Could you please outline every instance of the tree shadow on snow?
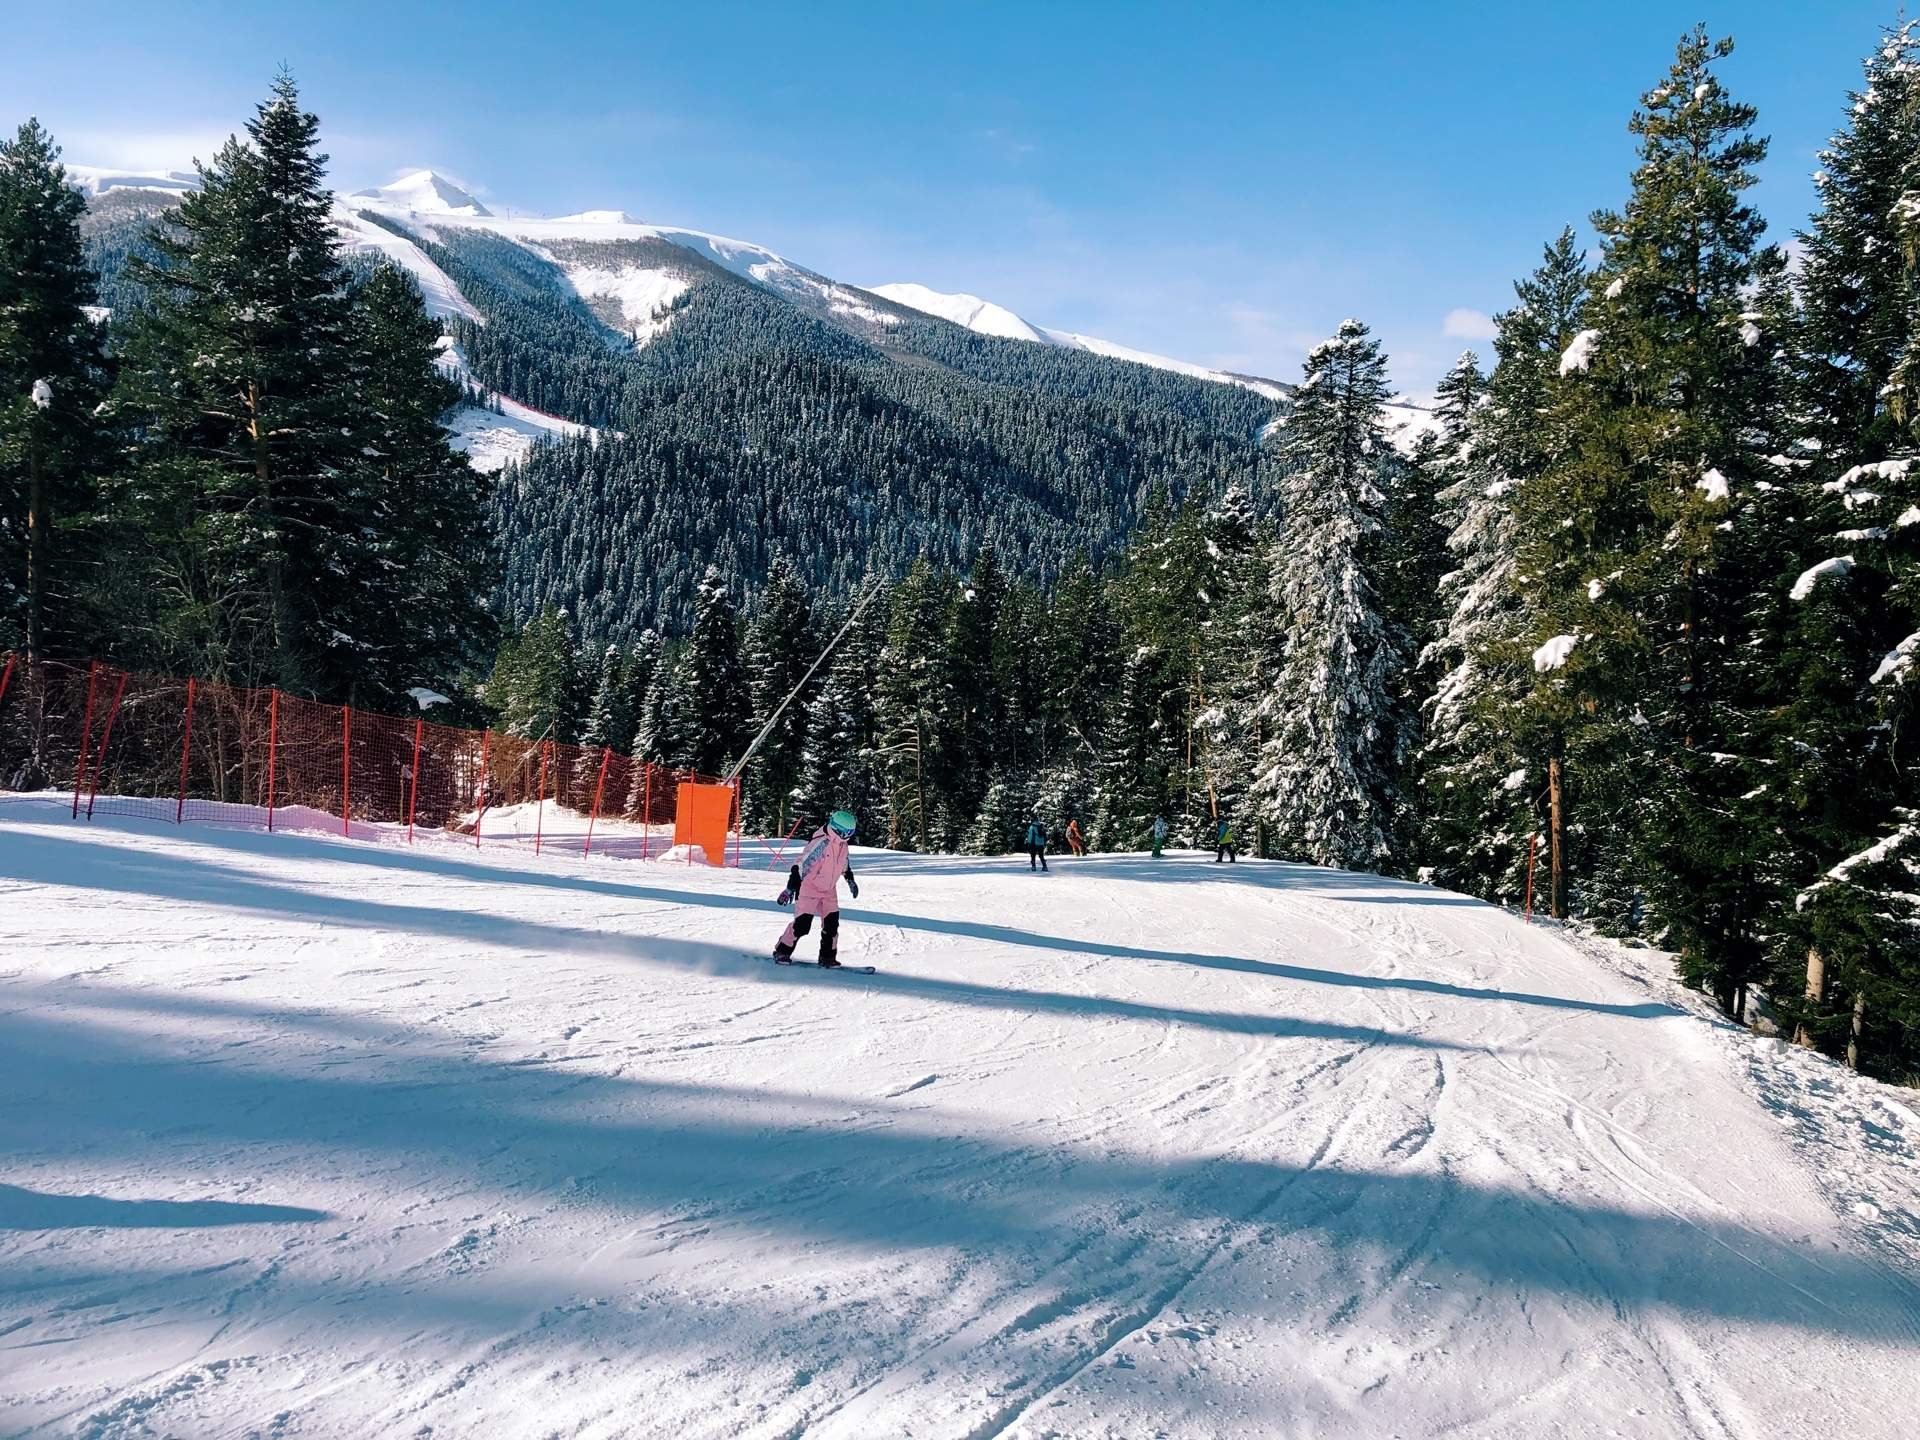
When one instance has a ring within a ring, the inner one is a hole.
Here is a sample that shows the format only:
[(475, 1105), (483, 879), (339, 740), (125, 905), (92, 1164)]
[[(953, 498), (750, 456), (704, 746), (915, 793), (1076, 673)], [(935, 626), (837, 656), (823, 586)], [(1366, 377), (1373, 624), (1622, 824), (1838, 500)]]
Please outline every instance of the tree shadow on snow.
[[(325, 1174), (357, 1193), (370, 1182), (419, 1195), (487, 1195), (520, 1214), (597, 1208), (659, 1235), (682, 1225), (706, 1246), (843, 1244), (861, 1254), (972, 1251), (1031, 1277), (1059, 1265), (1096, 1275), (1103, 1303), (1124, 1307), (1207, 1263), (1228, 1242), (1300, 1247), (1285, 1264), (1331, 1267), (1326, 1304), (1349, 1286), (1415, 1284), (1522, 1307), (1542, 1296), (1597, 1312), (1647, 1311), (1888, 1343), (1920, 1340), (1920, 1291), (1868, 1259), (1763, 1235), (1729, 1219), (1563, 1199), (1542, 1191), (1465, 1183), (1444, 1169), (1413, 1167), (1389, 1145), (1367, 1168), (1267, 1162), (1224, 1154), (1171, 1161), (985, 1129), (963, 1113), (927, 1107), (940, 1091), (916, 1091), (914, 1103), (649, 1079), (495, 1060), (408, 1025), (416, 1051), (342, 1060), (339, 1049), (210, 1063), (139, 1027), (19, 1010), (0, 1016), (0, 1080), (17, 1102), (0, 1115), (0, 1142), (55, 1168), (178, 1158), (181, 1133), (219, 1154), (227, 1171), (252, 1162), (269, 1182), (282, 1163)], [(174, 1016), (196, 1011), (219, 1034), (273, 1026), (269, 1008), (176, 994), (166, 1008)], [(74, 998), (133, 1017), (152, 997), (88, 984)], [(553, 1303), (579, 1295), (580, 1275), (556, 1275)], [(1332, 1334), (1350, 1318), (1345, 1306), (1313, 1321)]]
[[(289, 886), (192, 855), (104, 847), (47, 834), (0, 833), (0, 875), (46, 884), (73, 885), (81, 876), (90, 888), (173, 897), (229, 907), (280, 911), (320, 922), (463, 936), (487, 943), (634, 957), (649, 946), (657, 959), (676, 951), (707, 969), (739, 959), (729, 949), (512, 919), (495, 913), (330, 896)], [(1051, 936), (1010, 926), (880, 911), (849, 906), (848, 920), (1055, 952), (1194, 966), (1293, 982), (1512, 1003), (1639, 1019), (1677, 1018), (1682, 1011), (1657, 1001), (1620, 1004), (1403, 976), (1374, 975), (1244, 957), (1152, 949), (1092, 938)], [(579, 891), (621, 899), (742, 911), (775, 920), (780, 913), (763, 900), (699, 888), (682, 889), (496, 866), (390, 847), (358, 845), (312, 837), (201, 829), (192, 833), (196, 847), (359, 865), (500, 885)], [(1377, 888), (1383, 900), (1431, 892), (1406, 882), (1266, 861), (1253, 869), (1276, 877), (1259, 882), (1281, 889), (1324, 883)], [(1178, 873), (1180, 864), (1127, 857), (1096, 857), (1088, 864), (1157, 876)], [(1052, 993), (986, 987), (1000, 1002)], [(1131, 1006), (1175, 1018), (1196, 1013)], [(889, 863), (926, 865), (922, 858), (889, 857)], [(747, 944), (755, 954), (771, 940), (757, 935)], [(1100, 1000), (1052, 996), (1094, 1007)], [(1464, 896), (1452, 901), (1496, 911)], [(943, 866), (939, 874), (964, 869), (963, 863)], [(889, 873), (869, 860), (870, 875)]]
[(0, 1182), (0, 1230), (38, 1230), (94, 1228), (192, 1228), (264, 1224), (312, 1223), (330, 1218), (327, 1212), (293, 1206), (216, 1201), (118, 1200), (96, 1195), (68, 1195), (40, 1192)]

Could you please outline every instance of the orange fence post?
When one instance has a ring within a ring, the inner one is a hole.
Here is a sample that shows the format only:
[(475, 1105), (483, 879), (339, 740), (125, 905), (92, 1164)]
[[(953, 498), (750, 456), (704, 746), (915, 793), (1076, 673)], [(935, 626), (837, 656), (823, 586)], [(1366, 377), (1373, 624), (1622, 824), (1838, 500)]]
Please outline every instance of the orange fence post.
[[(730, 829), (734, 852), (732, 865), (736, 867), (740, 864), (741, 835), (740, 830), (742, 781), (737, 776), (732, 783), (733, 792), (732, 810), (730, 818)], [(727, 862), (723, 854), (723, 864)]]
[(342, 706), (343, 720), (343, 779), (342, 810), (342, 835), (350, 838), (351, 782), (351, 706)]
[(643, 804), (641, 817), (643, 832), (642, 859), (650, 859), (651, 822), (651, 790), (652, 762), (642, 761), (644, 769), (643, 780)]
[(98, 661), (90, 662), (82, 740), (76, 765), (73, 799), (70, 818), (77, 818), (88, 758), (91, 749), (92, 727), (99, 665)]
[(602, 797), (607, 773), (611, 757), (610, 747), (603, 747), (603, 758), (597, 781), (588, 829), (582, 854), (590, 854), (592, 835), (602, 801)]
[(0, 671), (0, 701), (3, 701), (17, 661), (17, 655), (12, 651), (8, 653), (4, 671)]
[(100, 778), (114, 723), (129, 676), (129, 672), (122, 670), (103, 730), (101, 740), (96, 754), (87, 806), (87, 819), (91, 820), (100, 782)]
[(539, 796), (536, 809), (536, 855), (540, 855), (542, 843), (544, 809), (548, 780), (548, 762), (552, 741), (548, 740), (541, 743), (540, 785)]
[(416, 717), (415, 731), (407, 813), (408, 835), (409, 844), (413, 843), (414, 823), (423, 732), (423, 719)]
[(187, 685), (185, 720), (185, 731), (182, 744), (179, 787), (176, 814), (176, 824), (183, 824), (184, 804), (193, 722), (193, 711), (196, 689), (195, 678), (189, 677)]
[(277, 718), (279, 691), (275, 688), (270, 690), (267, 798), (267, 827), (270, 832), (274, 829), (274, 817), (277, 753)]
[(1538, 843), (1538, 831), (1530, 835), (1525, 905), (1525, 919), (1530, 923), (1532, 910), (1535, 868)]

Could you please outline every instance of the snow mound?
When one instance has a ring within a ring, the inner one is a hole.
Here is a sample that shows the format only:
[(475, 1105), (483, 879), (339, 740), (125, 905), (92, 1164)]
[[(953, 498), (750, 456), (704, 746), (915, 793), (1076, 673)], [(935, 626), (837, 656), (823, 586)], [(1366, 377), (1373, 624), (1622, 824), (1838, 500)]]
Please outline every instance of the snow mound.
[(1795, 601), (1804, 601), (1810, 598), (1821, 581), (1842, 579), (1849, 574), (1855, 563), (1853, 555), (1844, 555), (1827, 559), (1811, 567), (1799, 575), (1790, 590), (1790, 598)]
[(491, 213), (481, 202), (464, 189), (429, 169), (421, 169), (403, 175), (389, 184), (357, 192), (347, 197), (349, 201), (373, 208), (405, 211), (409, 213), (480, 218), (489, 217)]
[(1537, 673), (1544, 673), (1563, 667), (1577, 644), (1578, 635), (1564, 634), (1550, 638), (1532, 652), (1533, 666)]

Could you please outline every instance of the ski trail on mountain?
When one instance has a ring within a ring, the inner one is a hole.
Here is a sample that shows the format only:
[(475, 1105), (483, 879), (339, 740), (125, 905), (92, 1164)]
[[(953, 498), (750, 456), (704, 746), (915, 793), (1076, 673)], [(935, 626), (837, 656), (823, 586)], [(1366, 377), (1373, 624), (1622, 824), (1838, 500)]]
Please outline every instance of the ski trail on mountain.
[(777, 969), (760, 958), (782, 926), (775, 874), (150, 827), (39, 823), (0, 812), (0, 881), (19, 930), (0, 1001), (0, 1146), (0, 1432), (48, 1435), (537, 1433), (688, 1436), (1403, 1435), (1895, 1436), (1920, 1398), (1920, 1293), (1859, 1244), (1711, 1029), (1514, 916), (1421, 886), (1300, 867), (1173, 856), (1062, 858), (1042, 877), (1015, 860), (864, 855), (843, 944), (875, 977)]

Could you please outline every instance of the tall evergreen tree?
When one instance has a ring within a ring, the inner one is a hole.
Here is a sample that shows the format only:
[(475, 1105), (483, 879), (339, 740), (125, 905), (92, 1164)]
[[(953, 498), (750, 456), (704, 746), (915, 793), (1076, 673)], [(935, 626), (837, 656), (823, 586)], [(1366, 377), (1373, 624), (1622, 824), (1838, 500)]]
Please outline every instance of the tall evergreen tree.
[(1566, 456), (1524, 493), (1545, 605), (1540, 670), (1561, 711), (1591, 705), (1597, 721), (1579, 728), (1609, 744), (1587, 762), (1606, 764), (1610, 788), (1642, 797), (1629, 818), (1631, 888), (1652, 907), (1682, 955), (1682, 973), (1738, 1013), (1759, 959), (1760, 880), (1770, 839), (1751, 798), (1765, 777), (1760, 684), (1747, 627), (1772, 528), (1770, 491), (1761, 488), (1772, 350), (1756, 341), (1748, 300), (1759, 275), (1761, 219), (1743, 198), (1767, 144), (1751, 133), (1756, 112), (1728, 97), (1713, 68), (1732, 48), (1697, 30), (1682, 39), (1667, 77), (1646, 94), (1629, 127), (1641, 142), (1628, 205), (1595, 216), (1604, 251), (1582, 332), (1564, 360), (1583, 380), (1568, 393)]
[(1380, 409), (1389, 394), (1383, 353), (1364, 325), (1351, 319), (1310, 353), (1281, 442), (1289, 469), (1284, 485), (1284, 536), (1273, 557), (1272, 598), (1284, 615), (1284, 653), (1266, 711), (1274, 738), (1264, 748), (1254, 793), (1283, 851), (1317, 863), (1377, 871), (1393, 863), (1402, 845), (1407, 810), (1394, 782), (1410, 734), (1399, 693), (1400, 674), (1407, 661), (1403, 642), (1379, 607), (1377, 578), (1381, 517), (1386, 501), (1377, 483), (1386, 452)]
[(381, 265), (356, 293), (351, 336), (358, 361), (355, 391), (357, 459), (343, 475), (342, 501), (359, 532), (336, 560), (346, 594), (333, 601), (340, 633), (352, 639), (329, 648), (329, 659), (342, 673), (328, 685), (355, 703), (394, 704), (405, 690), (421, 683), (448, 685), (470, 667), (493, 622), (481, 599), (495, 570), (484, 512), (485, 481), (450, 444), (439, 417), (460, 398), (459, 387), (435, 368), (440, 328), (426, 313), (412, 279), (392, 265)]
[(1497, 318), (1496, 363), (1483, 403), (1463, 422), (1460, 448), (1447, 461), (1447, 483), (1438, 498), (1451, 526), (1448, 543), (1454, 567), (1438, 586), (1449, 612), (1441, 632), (1421, 659), (1438, 677), (1427, 708), (1423, 763), (1423, 856), (1438, 882), (1495, 899), (1521, 895), (1535, 829), (1532, 799), (1547, 788), (1550, 744), (1533, 721), (1532, 613), (1538, 587), (1521, 566), (1515, 495), (1544, 471), (1557, 454), (1549, 422), (1566, 379), (1559, 362), (1576, 334), (1587, 289), (1586, 268), (1570, 228), (1544, 249), (1541, 266), (1515, 286), (1517, 303)]
[(694, 626), (678, 663), (676, 679), (687, 708), (685, 738), (679, 754), (666, 756), (673, 763), (689, 765), (704, 774), (719, 775), (738, 758), (750, 736), (747, 728), (751, 704), (741, 652), (737, 613), (727, 580), (717, 566), (709, 566), (700, 587)]
[(294, 82), (283, 74), (247, 126), (247, 139), (231, 139), (201, 171), (201, 187), (167, 212), (153, 242), (159, 261), (135, 263), (150, 300), (131, 325), (122, 373), (125, 415), (144, 435), (137, 470), (121, 496), (135, 531), (154, 540), (155, 647), (164, 659), (224, 678), (256, 680), (324, 696), (344, 695), (368, 637), (351, 634), (353, 596), (340, 577), (355, 573), (364, 517), (355, 502), (358, 465), (353, 389), (342, 380), (357, 373), (351, 304), (316, 143), (318, 119), (301, 108)]
[(570, 617), (563, 611), (551, 607), (527, 623), (519, 633), (503, 642), (485, 690), (486, 702), (496, 716), (496, 728), (526, 740), (573, 743), (582, 720), (582, 684)]
[[(815, 634), (810, 597), (797, 567), (784, 555), (773, 563), (748, 632), (746, 658), (752, 701), (751, 729), (758, 732), (801, 682), (816, 658), (824, 638)], [(784, 835), (807, 739), (809, 696), (802, 696), (787, 707), (763, 741), (748, 771), (745, 804), (748, 822)]]
[(79, 226), (86, 205), (68, 182), (58, 148), (37, 121), (29, 119), (11, 140), (0, 141), (0, 645), (23, 644), (31, 653), (47, 649), (51, 638), (66, 644), (82, 643), (78, 616), (69, 613), (80, 589), (79, 557), (55, 541), (56, 525), (89, 512), (95, 503), (91, 473), (104, 456), (95, 411), (105, 390), (106, 365), (99, 332), (86, 309), (96, 301), (94, 277), (84, 262)]

